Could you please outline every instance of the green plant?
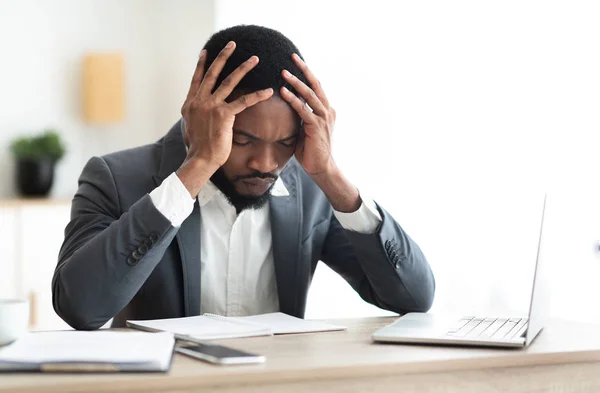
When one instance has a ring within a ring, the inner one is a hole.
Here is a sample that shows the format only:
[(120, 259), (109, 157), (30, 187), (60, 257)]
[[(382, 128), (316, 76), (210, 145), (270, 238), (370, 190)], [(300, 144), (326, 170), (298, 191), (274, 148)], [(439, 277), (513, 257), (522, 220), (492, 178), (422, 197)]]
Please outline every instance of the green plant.
[(16, 159), (44, 160), (48, 160), (55, 162), (59, 161), (64, 155), (66, 150), (59, 134), (55, 131), (49, 129), (39, 134), (26, 137), (20, 137), (12, 141), (10, 145), (10, 151)]

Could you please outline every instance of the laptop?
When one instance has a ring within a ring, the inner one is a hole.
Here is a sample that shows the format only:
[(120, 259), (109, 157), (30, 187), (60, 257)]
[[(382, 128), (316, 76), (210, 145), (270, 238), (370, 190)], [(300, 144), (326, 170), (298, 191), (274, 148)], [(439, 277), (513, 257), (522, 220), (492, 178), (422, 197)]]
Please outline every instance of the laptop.
[(522, 348), (528, 346), (543, 328), (543, 316), (540, 307), (548, 297), (544, 293), (540, 278), (544, 270), (544, 263), (540, 255), (544, 218), (546, 207), (546, 198), (544, 197), (542, 214), (529, 310), (527, 317), (470, 316), (458, 317), (437, 316), (432, 314), (422, 313), (407, 313), (391, 324), (373, 333), (371, 338), (377, 342), (408, 343), (444, 345), (475, 346), (513, 348)]

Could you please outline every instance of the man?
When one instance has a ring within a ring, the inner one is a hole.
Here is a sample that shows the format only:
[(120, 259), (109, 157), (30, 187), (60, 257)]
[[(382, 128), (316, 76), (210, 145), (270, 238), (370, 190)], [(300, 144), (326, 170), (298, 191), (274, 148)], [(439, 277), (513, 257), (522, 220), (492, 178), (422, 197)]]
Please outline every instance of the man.
[(309, 285), (319, 259), (343, 276), (367, 302), (399, 313), (428, 310), (434, 298), (434, 277), (422, 252), (386, 211), (361, 195), (337, 167), (331, 155), (331, 139), (335, 117), (324, 91), (292, 42), (277, 31), (257, 26), (237, 26), (216, 33), (206, 44), (196, 68), (182, 111), (182, 118), (158, 143), (90, 159), (82, 173), (53, 280), (53, 302), (56, 312), (75, 329), (96, 329), (114, 317), (113, 326), (124, 326), (126, 319), (151, 319), (189, 316), (207, 312), (225, 315), (244, 315), (280, 311), (303, 318)]

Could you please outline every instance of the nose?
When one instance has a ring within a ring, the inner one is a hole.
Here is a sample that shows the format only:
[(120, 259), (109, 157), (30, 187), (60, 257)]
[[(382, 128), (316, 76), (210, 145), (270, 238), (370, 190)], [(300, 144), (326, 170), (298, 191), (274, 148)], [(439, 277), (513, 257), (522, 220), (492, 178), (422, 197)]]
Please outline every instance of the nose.
[(253, 170), (263, 173), (271, 173), (276, 171), (279, 166), (276, 149), (275, 150), (272, 146), (266, 145), (259, 150), (253, 155), (250, 158), (248, 162), (248, 167)]

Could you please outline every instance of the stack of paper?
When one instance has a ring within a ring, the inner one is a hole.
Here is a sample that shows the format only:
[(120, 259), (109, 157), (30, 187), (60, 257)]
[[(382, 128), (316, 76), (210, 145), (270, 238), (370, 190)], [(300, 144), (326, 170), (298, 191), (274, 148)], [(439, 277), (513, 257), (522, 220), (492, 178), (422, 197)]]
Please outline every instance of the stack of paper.
[(168, 371), (171, 362), (175, 340), (171, 333), (109, 332), (57, 331), (51, 332), (30, 333), (6, 346), (0, 347), (0, 371), (147, 371)]
[(137, 321), (127, 320), (127, 326), (141, 330), (171, 332), (177, 338), (190, 341), (198, 341), (216, 339), (259, 336), (278, 334), (284, 334), (318, 332), (343, 330), (347, 327), (329, 324), (323, 322), (300, 319), (283, 313), (271, 313), (244, 317), (225, 317), (212, 314), (205, 314), (200, 316), (155, 320)]

